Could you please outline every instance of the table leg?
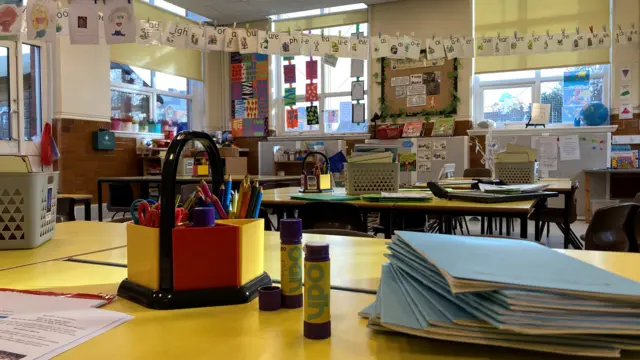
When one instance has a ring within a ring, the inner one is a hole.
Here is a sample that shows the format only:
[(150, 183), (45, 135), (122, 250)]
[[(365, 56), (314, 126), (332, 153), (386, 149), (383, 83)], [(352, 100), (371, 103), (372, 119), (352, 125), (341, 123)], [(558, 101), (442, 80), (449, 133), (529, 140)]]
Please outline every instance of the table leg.
[(523, 239), (527, 239), (528, 237), (528, 216), (526, 215), (520, 217), (520, 237)]
[(503, 234), (503, 219), (501, 216), (499, 219), (498, 217), (499, 225), (499, 235), (502, 236)]
[(588, 225), (590, 223), (591, 217), (590, 195), (590, 177), (589, 173), (585, 172), (585, 221)]
[(391, 239), (393, 234), (393, 225), (394, 227), (393, 220), (393, 211), (389, 210), (388, 213), (388, 219), (389, 219), (388, 223), (389, 225), (387, 230), (386, 231), (385, 238), (387, 239)]
[(485, 217), (483, 216), (479, 217), (481, 218), (481, 234), (484, 235), (485, 233)]
[(368, 227), (368, 215), (369, 215), (368, 211), (364, 210), (362, 211), (361, 212), (361, 216), (363, 217), (364, 223), (364, 232), (367, 233), (368, 233), (369, 228)]
[(444, 217), (442, 215), (438, 215), (437, 217), (438, 225), (438, 232), (439, 234), (443, 234), (444, 232), (444, 226), (443, 222), (445, 221)]
[(102, 196), (102, 183), (99, 179), (97, 182), (98, 190), (98, 221), (102, 222), (103, 221)]
[(86, 199), (82, 202), (84, 202), (84, 208), (85, 206), (84, 215), (84, 220), (87, 221), (91, 221), (91, 201), (90, 199)]
[(534, 233), (536, 243), (537, 242), (541, 242), (541, 238), (542, 236), (540, 233), (540, 214), (542, 206), (539, 204), (542, 204), (542, 200), (538, 200), (536, 203), (534, 211), (536, 215), (535, 218), (534, 227), (535, 225)]
[(564, 196), (565, 200), (564, 209), (564, 215), (563, 224), (565, 229), (564, 236), (564, 249), (568, 249), (570, 241), (571, 241), (570, 236), (570, 230), (571, 232), (569, 221), (569, 212), (570, 206), (574, 205), (573, 204), (572, 193), (566, 193)]
[(505, 218), (506, 234), (507, 237), (510, 237), (512, 234), (511, 224), (512, 220), (511, 218)]

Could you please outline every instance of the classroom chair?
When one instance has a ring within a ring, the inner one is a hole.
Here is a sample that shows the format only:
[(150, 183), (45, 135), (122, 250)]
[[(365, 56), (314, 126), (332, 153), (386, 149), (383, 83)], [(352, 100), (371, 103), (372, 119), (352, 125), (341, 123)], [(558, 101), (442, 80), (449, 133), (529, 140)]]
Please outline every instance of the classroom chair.
[(354, 237), (371, 238), (377, 238), (372, 234), (350, 230), (336, 229), (312, 229), (310, 230), (304, 230), (303, 233), (308, 234), (316, 234), (325, 235), (342, 236)]
[(75, 206), (73, 206), (73, 199), (67, 198), (57, 198), (56, 217), (56, 223), (72, 221), (76, 221), (75, 212)]
[[(582, 243), (573, 231), (574, 230), (564, 228), (564, 217), (565, 211), (569, 211), (569, 223), (572, 224), (576, 222), (577, 218), (577, 198), (576, 194), (580, 184), (575, 180), (571, 187), (571, 194), (573, 201), (568, 209), (560, 208), (546, 208), (540, 209), (536, 208), (529, 216), (529, 220), (535, 220), (538, 213), (541, 224), (539, 233), (541, 238), (535, 240), (540, 242), (546, 226), (547, 232), (547, 239), (550, 234), (550, 224), (554, 222), (564, 235), (568, 230), (570, 238), (570, 242), (575, 248), (582, 249)], [(567, 249), (569, 244), (565, 244), (565, 248)]]
[(119, 183), (109, 183), (108, 186), (109, 193), (107, 205), (107, 211), (115, 213), (111, 217), (112, 221), (119, 213), (123, 213), (123, 217), (128, 215), (130, 210), (130, 206), (133, 202), (135, 200), (133, 190), (129, 184)]
[(640, 232), (636, 223), (640, 218), (638, 214), (640, 210), (640, 204), (630, 203), (625, 203), (598, 209), (593, 216), (585, 234), (585, 250), (628, 252), (638, 252), (638, 236)]
[(639, 193), (637, 194), (636, 194), (633, 200), (632, 201), (632, 202), (640, 204), (640, 193)]
[(492, 170), (488, 168), (468, 168), (464, 170), (463, 175), (464, 178), (471, 178), (475, 179), (484, 178), (491, 178), (493, 177)]
[(307, 230), (316, 229), (335, 229), (350, 230), (362, 232), (367, 232), (367, 225), (362, 216), (360, 209), (355, 205), (343, 202), (308, 202), (299, 209), (298, 217), (302, 219), (303, 225), (303, 229)]

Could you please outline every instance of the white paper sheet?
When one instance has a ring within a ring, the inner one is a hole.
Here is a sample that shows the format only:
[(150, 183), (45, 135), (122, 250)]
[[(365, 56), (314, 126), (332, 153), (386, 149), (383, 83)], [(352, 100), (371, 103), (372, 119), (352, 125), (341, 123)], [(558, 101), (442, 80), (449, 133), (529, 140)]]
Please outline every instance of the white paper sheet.
[(55, 41), (56, 29), (56, 17), (57, 3), (50, 0), (37, 0), (28, 2), (26, 14), (27, 34), (27, 38), (31, 40), (42, 40), (47, 42), (51, 42)]
[(38, 313), (46, 311), (52, 311), (71, 310), (102, 306), (106, 304), (106, 300), (98, 299), (84, 299), (64, 297), (20, 293), (5, 291), (0, 291), (0, 317), (9, 316), (20, 313)]
[(364, 77), (364, 60), (358, 59), (351, 59), (351, 69), (350, 74), (351, 78)]
[(267, 45), (266, 54), (273, 55), (278, 55), (280, 54), (281, 44), (281, 38), (279, 33), (267, 32), (267, 41), (268, 41)]
[(428, 38), (426, 41), (426, 49), (427, 59), (431, 60), (445, 58), (445, 52), (442, 38), (436, 37), (434, 38)]
[(355, 59), (366, 60), (369, 53), (369, 38), (362, 36), (352, 36), (350, 40), (350, 58)]
[(238, 31), (238, 29), (232, 28), (228, 28), (225, 32), (224, 37), (224, 41), (223, 50), (226, 52), (239, 52)]
[(105, 40), (107, 44), (113, 44), (132, 43), (136, 42), (136, 20), (132, 3), (126, 0), (112, 0), (105, 3), (103, 7), (103, 21)]
[(98, 15), (97, 17), (98, 7), (93, 0), (78, 0), (70, 2), (69, 6), (69, 28), (70, 44), (98, 44), (99, 42)]
[(491, 37), (479, 37), (476, 41), (476, 57), (489, 56), (493, 56), (495, 44), (497, 42), (497, 38)]
[(560, 136), (560, 140), (559, 144), (560, 150), (560, 161), (569, 160), (580, 160), (581, 156), (580, 155), (580, 147), (578, 135), (567, 135), (565, 136)]
[(389, 53), (388, 58), (393, 59), (405, 59), (406, 55), (404, 44), (404, 37), (389, 37)]
[(471, 36), (467, 36), (463, 38), (462, 45), (462, 49), (461, 53), (459, 57), (462, 58), (473, 58), (474, 56), (475, 46), (475, 42), (473, 37)]
[(422, 46), (422, 43), (420, 39), (408, 37), (405, 37), (405, 46), (406, 58), (412, 59), (415, 60), (419, 60)]
[(391, 86), (406, 86), (410, 84), (410, 78), (409, 76), (406, 76), (402, 77), (395, 77), (391, 78)]
[(171, 22), (167, 22), (164, 33), (164, 44), (173, 47), (183, 49), (187, 47), (187, 43), (189, 34), (189, 26), (185, 25), (175, 22), (169, 21)]
[(540, 170), (547, 170), (545, 171), (557, 170), (558, 156), (558, 146), (557, 137), (553, 136), (542, 136), (537, 139), (537, 150), (539, 166)]
[(225, 33), (228, 29), (225, 27), (207, 27), (205, 32), (207, 43), (207, 50), (212, 51), (221, 51), (224, 49)]

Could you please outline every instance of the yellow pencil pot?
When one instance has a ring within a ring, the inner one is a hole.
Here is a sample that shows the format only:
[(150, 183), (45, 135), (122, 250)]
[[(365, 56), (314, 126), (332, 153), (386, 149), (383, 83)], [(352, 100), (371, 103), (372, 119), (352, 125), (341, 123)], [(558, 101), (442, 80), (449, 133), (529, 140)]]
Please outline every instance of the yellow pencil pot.
[(159, 290), (160, 277), (159, 264), (159, 229), (134, 224), (131, 222), (127, 224), (127, 276), (128, 280), (151, 289)]
[(245, 284), (263, 274), (264, 270), (264, 219), (236, 219), (234, 220), (216, 220), (216, 223), (236, 226), (240, 228), (239, 239), (240, 237), (239, 247), (240, 283)]

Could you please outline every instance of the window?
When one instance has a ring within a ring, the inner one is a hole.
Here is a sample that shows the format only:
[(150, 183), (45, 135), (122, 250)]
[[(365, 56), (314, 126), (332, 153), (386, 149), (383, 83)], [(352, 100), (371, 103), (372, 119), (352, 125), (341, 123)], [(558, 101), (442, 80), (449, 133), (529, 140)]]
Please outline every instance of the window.
[(200, 22), (209, 21), (210, 19), (199, 15), (169, 2), (162, 0), (141, 0), (168, 11), (195, 21)]
[[(499, 124), (511, 121), (528, 121), (530, 114), (531, 103), (551, 104), (550, 123), (573, 123), (576, 113), (584, 104), (594, 101), (602, 102), (605, 106), (609, 106), (608, 88), (609, 84), (609, 64), (587, 66), (554, 68), (548, 69), (519, 71), (476, 75), (474, 79), (474, 117), (476, 121), (487, 120), (492, 120)], [(565, 91), (565, 76), (575, 72), (584, 72), (589, 75), (582, 90)]]
[(119, 118), (129, 116), (138, 121), (144, 121), (153, 120), (158, 122), (170, 121), (182, 128), (190, 128), (191, 120), (193, 94), (192, 90), (195, 86), (202, 87), (200, 82), (181, 77), (145, 69), (112, 62), (110, 71), (111, 81), (111, 103), (112, 117)]
[[(299, 111), (299, 126), (295, 128), (288, 128), (286, 122), (286, 109), (283, 105), (284, 88), (290, 86), (284, 83), (283, 68), (284, 62), (281, 56), (274, 56), (271, 61), (273, 78), (278, 80), (274, 82), (277, 86), (273, 90), (276, 97), (273, 101), (277, 132), (280, 135), (338, 134), (345, 133), (366, 133), (368, 126), (367, 122), (360, 124), (352, 124), (351, 119), (351, 82), (357, 79), (350, 77), (351, 65), (351, 60), (347, 58), (340, 58), (335, 68), (322, 64), (322, 58), (314, 57), (318, 64), (318, 77), (315, 81), (318, 85), (318, 95), (319, 101), (313, 104), (318, 106), (320, 125), (306, 125), (306, 106), (311, 105), (305, 102), (306, 66), (309, 56), (296, 56), (292, 62), (296, 67), (296, 83), (293, 85), (296, 89), (297, 102), (296, 107)], [(312, 30), (311, 34), (317, 34), (350, 36), (356, 34), (356, 25), (343, 26)], [(368, 89), (368, 60), (364, 62), (365, 76), (359, 79), (365, 82), (365, 98), (364, 103), (366, 109)], [(359, 31), (362, 36), (366, 36), (368, 29), (368, 24), (359, 24)], [(330, 12), (325, 8), (324, 13)]]

